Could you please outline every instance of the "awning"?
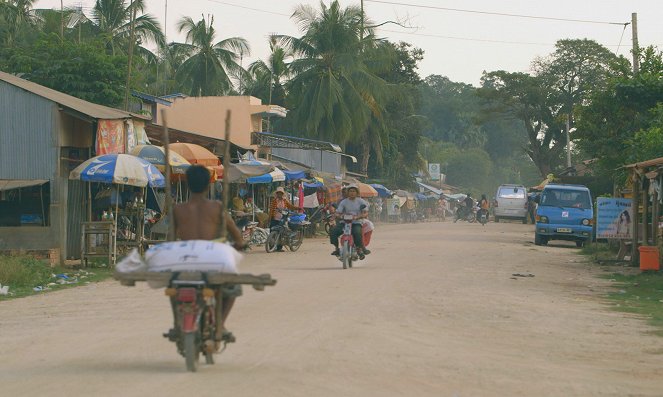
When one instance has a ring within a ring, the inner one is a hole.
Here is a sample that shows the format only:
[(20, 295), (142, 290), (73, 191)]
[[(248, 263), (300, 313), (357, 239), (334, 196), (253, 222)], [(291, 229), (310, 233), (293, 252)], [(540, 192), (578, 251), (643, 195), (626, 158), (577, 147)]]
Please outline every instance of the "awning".
[(279, 168), (275, 168), (272, 172), (262, 175), (248, 178), (247, 183), (251, 184), (264, 183), (268, 183), (284, 181), (286, 180), (286, 175)]
[(0, 191), (10, 190), (29, 187), (36, 186), (40, 186), (50, 181), (48, 180), (0, 180)]
[(416, 183), (421, 187), (434, 193), (439, 196), (443, 194), (443, 192), (442, 190), (426, 184), (419, 182)]
[(306, 178), (306, 173), (303, 171), (294, 171), (282, 170), (285, 175), (287, 181), (297, 180)]

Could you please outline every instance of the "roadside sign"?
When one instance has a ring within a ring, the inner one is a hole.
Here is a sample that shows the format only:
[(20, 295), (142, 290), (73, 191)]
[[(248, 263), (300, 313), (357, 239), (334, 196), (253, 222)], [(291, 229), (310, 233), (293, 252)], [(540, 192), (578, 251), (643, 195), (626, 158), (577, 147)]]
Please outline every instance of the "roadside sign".
[(430, 163), (428, 167), (429, 174), (431, 178), (431, 180), (440, 180), (440, 164), (438, 163)]
[(607, 198), (599, 197), (597, 200), (597, 238), (618, 239), (631, 239), (631, 220), (633, 219), (632, 212), (632, 200), (621, 198)]

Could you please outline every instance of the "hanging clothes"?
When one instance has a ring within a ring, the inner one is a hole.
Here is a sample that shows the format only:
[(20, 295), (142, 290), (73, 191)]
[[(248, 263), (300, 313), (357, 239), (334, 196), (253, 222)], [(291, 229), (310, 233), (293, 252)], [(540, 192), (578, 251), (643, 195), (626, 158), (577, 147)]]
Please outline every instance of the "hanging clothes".
[(124, 120), (99, 120), (97, 129), (96, 144), (95, 148), (97, 156), (107, 154), (112, 154), (125, 153), (124, 140)]

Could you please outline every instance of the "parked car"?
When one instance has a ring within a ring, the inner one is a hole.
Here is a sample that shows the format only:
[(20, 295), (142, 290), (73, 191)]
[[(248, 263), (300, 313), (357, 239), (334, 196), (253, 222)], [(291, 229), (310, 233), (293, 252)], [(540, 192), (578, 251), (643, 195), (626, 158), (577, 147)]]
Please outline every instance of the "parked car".
[(544, 188), (538, 201), (538, 206), (536, 216), (535, 245), (545, 245), (551, 240), (560, 240), (575, 241), (578, 247), (582, 247), (586, 242), (591, 241), (593, 233), (593, 211), (591, 195), (589, 189), (583, 185), (549, 184)]
[(523, 185), (509, 184), (503, 184), (498, 187), (493, 206), (493, 213), (495, 222), (508, 218), (521, 220), (523, 224), (527, 224), (527, 194), (526, 189)]

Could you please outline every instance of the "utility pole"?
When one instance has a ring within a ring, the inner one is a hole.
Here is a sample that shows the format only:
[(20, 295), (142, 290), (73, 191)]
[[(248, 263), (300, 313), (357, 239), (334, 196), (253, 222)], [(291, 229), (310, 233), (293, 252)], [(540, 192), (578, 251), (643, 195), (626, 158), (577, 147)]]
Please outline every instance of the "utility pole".
[(64, 13), (63, 0), (60, 0), (61, 6), (60, 13), (61, 11), (61, 17), (60, 36), (62, 41), (64, 41)]
[(361, 17), (360, 36), (360, 45), (363, 40), (364, 26), (364, 2), (365, 1), (361, 0)]
[(570, 125), (570, 114), (567, 114), (566, 121), (565, 129), (566, 131), (566, 139), (567, 165), (567, 169), (570, 169), (572, 166), (571, 159), (570, 138), (570, 133), (569, 129)]
[(637, 13), (632, 13), (632, 20), (631, 24), (632, 28), (632, 40), (633, 70), (634, 74), (639, 74), (639, 47), (638, 43), (637, 22)]
[(130, 31), (130, 38), (128, 56), (128, 64), (127, 77), (125, 91), (124, 106), (124, 110), (127, 111), (129, 106), (129, 96), (131, 79), (132, 65), (133, 51), (135, 43), (135, 22), (137, 9), (136, 8), (135, 1), (129, 4), (132, 8), (131, 12)]

